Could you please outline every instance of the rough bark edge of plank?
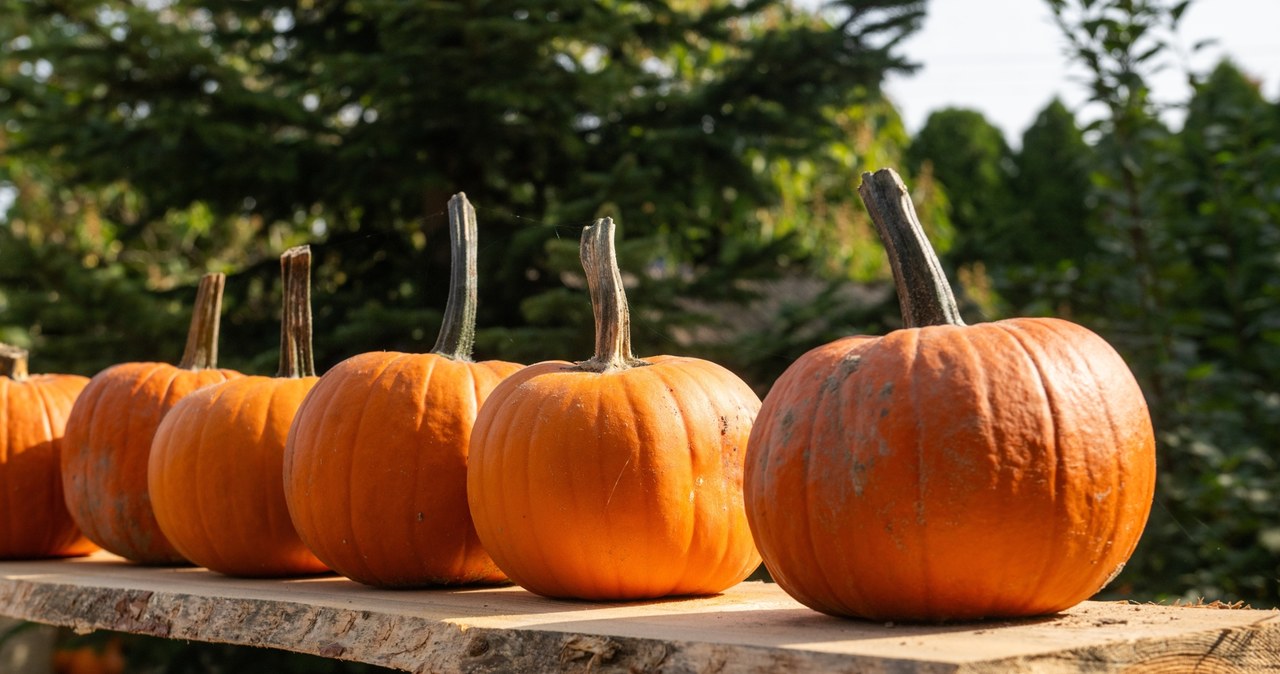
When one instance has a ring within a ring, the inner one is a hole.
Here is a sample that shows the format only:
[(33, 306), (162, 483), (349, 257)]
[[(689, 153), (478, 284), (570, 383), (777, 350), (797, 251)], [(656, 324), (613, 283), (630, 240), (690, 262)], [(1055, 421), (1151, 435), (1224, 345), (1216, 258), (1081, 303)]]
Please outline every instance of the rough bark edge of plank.
[(955, 664), (726, 644), (584, 634), (580, 633), (470, 627), (420, 618), (281, 601), (268, 603), (134, 589), (88, 588), (82, 586), (10, 581), (0, 588), (0, 613), (24, 620), (68, 627), (81, 634), (102, 629), (167, 638), (270, 648), (364, 663), (412, 672), (548, 672), (581, 671), (600, 672), (713, 671), (725, 674), (800, 671), (918, 674), (951, 674), (959, 671)]
[(1280, 672), (1280, 622), (1273, 613), (1253, 623), (1185, 634), (1172, 643), (1161, 639), (1135, 639), (1121, 648), (1113, 644), (1091, 645), (1049, 653), (998, 659), (961, 665), (956, 674), (1005, 674), (1011, 672), (1027, 672), (1037, 674), (1079, 674), (1083, 672), (1115, 672), (1125, 674), (1234, 674), (1242, 672)]

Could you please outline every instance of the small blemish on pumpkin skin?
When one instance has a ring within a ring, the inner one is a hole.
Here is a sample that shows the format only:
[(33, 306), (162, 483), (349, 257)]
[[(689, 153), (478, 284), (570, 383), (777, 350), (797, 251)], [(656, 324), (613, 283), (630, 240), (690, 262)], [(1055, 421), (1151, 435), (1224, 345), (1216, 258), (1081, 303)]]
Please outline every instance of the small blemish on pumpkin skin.
[(833, 370), (822, 382), (822, 388), (824, 392), (829, 393), (837, 391), (846, 380), (859, 369), (862, 357), (856, 354), (848, 354), (840, 360), (838, 367)]
[(854, 490), (855, 496), (861, 497), (868, 481), (868, 473), (874, 466), (876, 462), (875, 456), (865, 462), (854, 459), (851, 472), (851, 482)]
[(779, 428), (783, 444), (788, 444), (791, 442), (795, 420), (794, 413), (788, 409), (782, 416), (779, 422)]

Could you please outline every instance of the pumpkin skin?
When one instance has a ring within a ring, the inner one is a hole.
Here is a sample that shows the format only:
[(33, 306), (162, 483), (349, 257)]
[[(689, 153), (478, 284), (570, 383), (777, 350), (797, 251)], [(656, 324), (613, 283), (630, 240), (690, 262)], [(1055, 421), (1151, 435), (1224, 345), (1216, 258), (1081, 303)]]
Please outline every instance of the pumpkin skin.
[(108, 551), (142, 564), (178, 564), (186, 561), (167, 540), (156, 521), (147, 487), (147, 467), (152, 439), (163, 416), (182, 398), (197, 389), (243, 376), (232, 370), (216, 368), (220, 311), (225, 275), (211, 272), (200, 279), (185, 351), (178, 366), (155, 362), (134, 362), (112, 366), (92, 377), (68, 417), (60, 464), (66, 505), (76, 523), (90, 540)]
[(198, 391), (179, 402), (159, 425), (151, 451), (148, 478), (153, 507), (162, 531), (186, 560), (227, 575), (265, 577), (319, 573), (328, 569), (305, 546), (292, 526), (283, 492), (283, 452), (290, 424), (306, 393), (319, 381), (317, 377), (285, 378), (250, 376)]
[(744, 382), (720, 365), (694, 358), (661, 356), (640, 360), (631, 357), (626, 308), (612, 248), (612, 222), (605, 218), (583, 232), (583, 253), (597, 319), (597, 357), (579, 364), (555, 361), (529, 366), (500, 382), (483, 406), (473, 429), (468, 477), (468, 501), (480, 540), (501, 569), (516, 583), (540, 595), (598, 600), (624, 600), (717, 593), (747, 577), (760, 563), (745, 518), (741, 483), (746, 441), (760, 400)]
[(304, 543), (325, 563), (339, 573), (361, 583), (385, 587), (498, 582), (506, 579), (479, 543), (467, 506), (466, 477), (470, 432), (481, 403), (497, 383), (521, 366), (498, 361), (461, 362), (436, 354), (377, 352), (350, 357), (327, 372), (302, 404), (289, 437), (284, 474), (285, 492), (290, 514)]
[(1140, 389), (1120, 357), (1103, 340), (1080, 326), (1054, 319), (1017, 319), (964, 327), (938, 326), (898, 331), (881, 338), (851, 337), (812, 350), (787, 370), (767, 396), (752, 434), (745, 484), (752, 531), (774, 579), (800, 602), (827, 613), (881, 619), (940, 620), (1048, 614), (1069, 608), (1099, 591), (1131, 555), (1145, 523), (1154, 491), (1154, 436)]
[(472, 516), (486, 550), (514, 582), (543, 596), (622, 600), (717, 593), (747, 577), (760, 563), (746, 522), (741, 485), (746, 443), (759, 402), (753, 391), (728, 370), (703, 359), (659, 356), (645, 359), (650, 364), (606, 374), (578, 371), (568, 362), (544, 362), (515, 373), (499, 384), (483, 407), (473, 429), (468, 485)]
[(312, 323), (310, 305), (310, 247), (298, 246), (285, 251), (281, 257), (283, 296), (279, 369), (276, 377), (249, 376), (200, 391), (179, 402), (159, 426), (152, 447), (146, 476), (159, 526), (188, 560), (227, 575), (265, 577), (312, 574), (328, 570), (305, 546), (291, 523), (284, 497), (283, 455), (289, 429), (303, 399), (317, 382), (312, 349)]
[(462, 192), (449, 200), (451, 271), (448, 299), (436, 345), (430, 354), (368, 353), (349, 358), (326, 373), (304, 402), (291, 429), (285, 459), (285, 491), (290, 513), (301, 537), (319, 558), (343, 575), (368, 585), (395, 587), (500, 582), (507, 579), (480, 544), (468, 510), (466, 490), (469, 441), (477, 411), (497, 382), (522, 366), (499, 361), (471, 362), (477, 304), (477, 226), (474, 208)]
[(94, 376), (77, 400), (68, 419), (61, 464), (67, 509), (88, 538), (103, 548), (122, 557), (142, 564), (172, 564), (186, 561), (164, 535), (156, 521), (147, 487), (147, 464), (153, 438), (160, 421), (177, 402), (195, 390), (242, 376), (233, 370), (215, 369), (187, 370), (166, 363), (140, 362), (115, 365)]
[[(816, 348), (798, 359), (768, 393), (751, 434), (745, 480), (748, 518), (768, 570), (781, 587), (802, 603), (825, 613), (874, 619), (931, 621), (1042, 615), (1064, 610), (1093, 595), (1121, 570), (1137, 543), (1148, 516), (1155, 485), (1154, 435), (1143, 393), (1121, 357), (1104, 340), (1083, 327), (1057, 319), (1015, 319), (969, 326), (958, 323), (909, 327), (881, 337), (852, 336)], [(926, 293), (903, 300), (904, 310), (923, 299)], [(904, 286), (923, 288), (928, 283), (905, 283), (898, 277), (900, 297)], [(941, 305), (955, 306), (948, 287)]]
[(83, 556), (97, 549), (78, 529), (67, 510), (64, 502), (59, 459), (67, 416), (76, 398), (89, 380), (81, 376), (65, 374), (47, 374), (25, 375), (25, 352), (22, 352), (21, 372), (0, 375), (0, 508), (10, 515), (0, 520), (0, 558), (12, 559)]

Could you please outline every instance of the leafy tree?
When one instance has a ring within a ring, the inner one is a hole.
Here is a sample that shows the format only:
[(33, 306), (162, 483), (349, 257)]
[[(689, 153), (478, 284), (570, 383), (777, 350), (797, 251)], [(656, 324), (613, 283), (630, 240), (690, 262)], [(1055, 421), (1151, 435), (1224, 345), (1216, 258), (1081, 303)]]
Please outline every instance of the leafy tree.
[[(832, 4), (823, 19), (779, 2), (444, 2), (373, 0), (174, 0), (160, 3), (0, 0), (0, 42), (10, 47), (0, 84), (10, 183), (43, 173), (56, 183), (93, 191), (115, 186), (131, 195), (129, 212), (113, 214), (101, 245), (129, 252), (109, 261), (133, 294), (187, 286), (206, 268), (230, 269), (227, 354), (232, 364), (256, 369), (272, 350), (274, 254), (286, 245), (309, 239), (317, 246), (317, 348), (322, 365), (365, 349), (428, 349), (443, 302), (447, 262), (442, 207), (451, 191), (465, 190), (480, 209), (483, 354), (517, 358), (570, 357), (590, 343), (586, 298), (562, 283), (576, 275), (575, 230), (604, 211), (621, 220), (628, 268), (638, 271), (637, 318), (653, 322), (638, 338), (641, 349), (668, 344), (668, 327), (703, 319), (679, 307), (681, 297), (745, 298), (728, 279), (830, 265), (822, 244), (836, 237), (765, 217), (790, 188), (772, 168), (822, 154), (818, 164), (855, 176), (859, 158), (838, 155), (846, 133), (875, 102), (885, 73), (910, 69), (896, 47), (923, 17), (922, 1), (846, 0)], [(35, 324), (29, 305), (17, 304), (6, 320), (12, 327)], [(179, 255), (164, 256), (175, 222), (184, 228)], [(153, 250), (160, 272), (133, 255)], [(14, 216), (27, 219), (37, 208), (23, 203)]]
[(945, 108), (930, 114), (921, 130), (912, 141), (907, 156), (909, 167), (918, 174), (928, 165), (933, 176), (944, 187), (950, 207), (950, 219), (957, 235), (949, 257), (958, 265), (982, 260), (990, 264), (1009, 258), (1002, 245), (1007, 236), (1005, 219), (1010, 210), (1010, 184), (1011, 152), (1001, 131), (976, 110)]
[(1202, 591), (1275, 601), (1280, 594), (1280, 566), (1275, 560), (1280, 548), (1280, 505), (1259, 495), (1275, 491), (1280, 425), (1275, 414), (1280, 405), (1280, 285), (1274, 275), (1274, 262), (1280, 254), (1280, 206), (1273, 196), (1280, 187), (1280, 131), (1258, 86), (1226, 61), (1196, 86), (1180, 138), (1180, 158), (1166, 218), (1177, 245), (1177, 263), (1167, 272), (1177, 283), (1177, 300), (1171, 320), (1176, 349), (1172, 370), (1178, 375), (1176, 394), (1167, 413), (1169, 445), (1177, 448), (1180, 459), (1170, 485), (1175, 515), (1195, 523), (1188, 527), (1199, 558), (1176, 569), (1189, 585)]
[(1023, 135), (1021, 145), (1013, 159), (1014, 170), (1010, 185), (1011, 208), (1008, 227), (996, 248), (1002, 255), (986, 259), (1001, 297), (1021, 314), (1071, 315), (1073, 299), (1078, 293), (1082, 261), (1096, 253), (1089, 201), (1094, 155), (1073, 115), (1060, 100), (1054, 99), (1039, 114)]
[(1094, 155), (1073, 115), (1060, 100), (1055, 99), (1039, 113), (1023, 135), (1021, 145), (1014, 158), (1015, 169), (1011, 187), (1014, 210), (1021, 222), (1012, 228), (1019, 232), (1019, 238), (1008, 245), (1016, 259), (1038, 264), (1055, 265), (1061, 261), (1079, 259), (1093, 253), (1094, 245), (1088, 225), (1090, 215), (1087, 198)]
[[(858, 107), (844, 116), (845, 140), (828, 145), (823, 151), (800, 160), (773, 162), (768, 169), (778, 186), (782, 203), (761, 213), (766, 238), (781, 236), (799, 240), (799, 249), (824, 251), (811, 273), (797, 273), (794, 268), (772, 277), (725, 279), (753, 295), (746, 312), (740, 303), (719, 303), (708, 307), (718, 329), (703, 332), (703, 355), (733, 367), (762, 393), (796, 358), (815, 346), (849, 334), (879, 334), (901, 326), (901, 318), (892, 289), (886, 254), (863, 206), (846, 199), (866, 168), (899, 165), (908, 138), (900, 116), (886, 101)], [(927, 171), (911, 179), (912, 198), (933, 245), (940, 253), (949, 250), (955, 237), (942, 189)]]

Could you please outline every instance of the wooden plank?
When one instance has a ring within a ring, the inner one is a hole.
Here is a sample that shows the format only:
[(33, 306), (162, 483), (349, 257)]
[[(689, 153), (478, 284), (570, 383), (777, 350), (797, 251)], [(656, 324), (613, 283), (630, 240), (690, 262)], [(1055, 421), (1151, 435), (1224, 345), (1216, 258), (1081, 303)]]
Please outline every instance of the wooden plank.
[(716, 597), (632, 603), (590, 603), (544, 599), (515, 587), (401, 591), (376, 590), (333, 576), (291, 580), (232, 579), (200, 569), (138, 567), (101, 552), (83, 560), (0, 562), (0, 614), (85, 631), (107, 629), (181, 639), (263, 646), (375, 664), (415, 672), (527, 671), (758, 672), (962, 673), (1015, 672), (1177, 672), (1280, 671), (1280, 612), (1088, 602), (1061, 615), (1037, 619), (935, 626), (882, 624), (831, 618), (806, 609), (769, 583), (744, 583)]

